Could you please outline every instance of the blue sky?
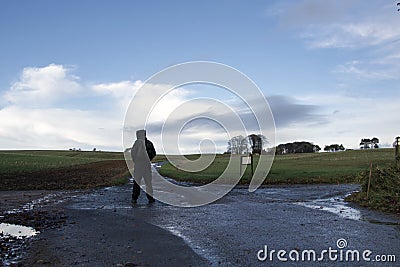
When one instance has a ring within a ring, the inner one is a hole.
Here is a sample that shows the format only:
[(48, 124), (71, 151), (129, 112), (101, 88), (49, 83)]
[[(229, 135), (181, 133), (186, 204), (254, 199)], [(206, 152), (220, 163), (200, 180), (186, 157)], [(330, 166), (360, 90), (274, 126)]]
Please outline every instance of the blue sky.
[[(131, 98), (143, 82), (156, 72), (178, 63), (198, 60), (219, 62), (233, 67), (249, 76), (260, 88), (269, 100), (277, 124), (276, 143), (305, 140), (322, 146), (334, 143), (343, 143), (345, 147), (356, 148), (361, 138), (377, 136), (383, 145), (390, 145), (400, 132), (398, 125), (400, 68), (400, 16), (395, 1), (204, 1), (17, 1), (1, 1), (0, 12), (0, 122), (0, 149), (67, 149), (74, 146), (89, 149), (95, 147), (105, 150), (121, 150), (124, 115)], [(177, 104), (187, 98), (188, 94), (175, 94), (170, 96)]]

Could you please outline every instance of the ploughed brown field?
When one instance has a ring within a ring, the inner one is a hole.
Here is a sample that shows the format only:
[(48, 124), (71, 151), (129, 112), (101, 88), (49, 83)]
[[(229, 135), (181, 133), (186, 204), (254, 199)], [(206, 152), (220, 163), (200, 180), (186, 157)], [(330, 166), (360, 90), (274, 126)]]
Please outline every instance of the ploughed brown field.
[(129, 173), (126, 164), (124, 160), (102, 160), (104, 161), (99, 161), (64, 167), (53, 168), (49, 168), (38, 170), (18, 172), (4, 173), (0, 175), (0, 190), (53, 190), (90, 188), (108, 186), (125, 183)]

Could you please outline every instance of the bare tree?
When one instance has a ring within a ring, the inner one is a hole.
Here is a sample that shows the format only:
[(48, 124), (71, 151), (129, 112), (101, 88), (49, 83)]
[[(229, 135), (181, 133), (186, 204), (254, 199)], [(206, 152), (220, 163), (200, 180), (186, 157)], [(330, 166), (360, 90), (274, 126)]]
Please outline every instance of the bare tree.
[(243, 154), (244, 152), (248, 152), (248, 142), (247, 138), (246, 138), (241, 135), (231, 138), (228, 142), (228, 152), (234, 154)]

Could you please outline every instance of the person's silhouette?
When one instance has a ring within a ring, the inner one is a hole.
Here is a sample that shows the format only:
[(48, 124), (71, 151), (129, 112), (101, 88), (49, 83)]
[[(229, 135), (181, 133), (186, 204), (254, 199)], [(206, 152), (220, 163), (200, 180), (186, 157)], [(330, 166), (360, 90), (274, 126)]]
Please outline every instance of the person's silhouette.
[(155, 202), (153, 196), (152, 179), (151, 164), (151, 160), (155, 157), (156, 153), (153, 143), (146, 138), (146, 130), (137, 130), (136, 133), (137, 140), (134, 143), (131, 150), (131, 156), (134, 163), (134, 177), (132, 197), (132, 204), (138, 203), (136, 202), (140, 194), (140, 182), (143, 177), (145, 182), (146, 188), (146, 193), (149, 203)]

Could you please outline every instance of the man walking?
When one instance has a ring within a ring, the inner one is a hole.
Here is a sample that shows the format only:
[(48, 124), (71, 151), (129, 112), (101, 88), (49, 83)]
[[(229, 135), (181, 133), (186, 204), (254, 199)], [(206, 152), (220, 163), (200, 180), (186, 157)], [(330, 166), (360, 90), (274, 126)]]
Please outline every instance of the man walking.
[(146, 130), (137, 130), (136, 133), (137, 140), (134, 143), (131, 150), (131, 156), (134, 163), (134, 177), (132, 199), (132, 204), (136, 204), (138, 198), (140, 194), (140, 182), (143, 177), (145, 182), (146, 188), (146, 193), (149, 203), (154, 203), (152, 183), (151, 160), (155, 157), (156, 153), (153, 143), (146, 138)]

